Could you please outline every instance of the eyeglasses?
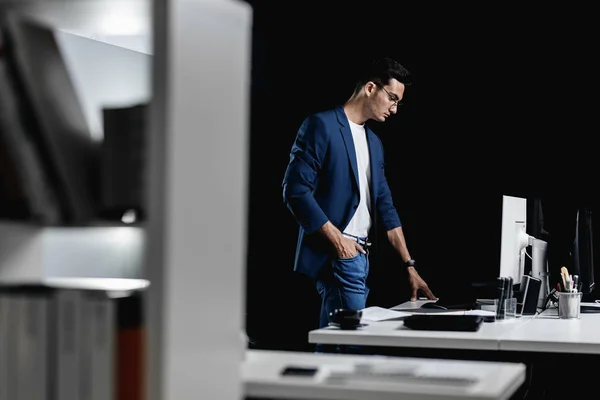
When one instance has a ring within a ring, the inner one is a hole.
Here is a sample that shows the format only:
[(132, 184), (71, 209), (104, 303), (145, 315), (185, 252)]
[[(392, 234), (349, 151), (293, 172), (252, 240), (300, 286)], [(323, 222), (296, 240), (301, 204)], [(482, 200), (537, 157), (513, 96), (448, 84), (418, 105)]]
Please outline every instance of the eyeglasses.
[(393, 102), (392, 106), (390, 107), (394, 107), (394, 106), (398, 108), (402, 106), (403, 104), (397, 97), (396, 95), (389, 92), (380, 84), (376, 84), (379, 88), (383, 89), (388, 96), (388, 99)]

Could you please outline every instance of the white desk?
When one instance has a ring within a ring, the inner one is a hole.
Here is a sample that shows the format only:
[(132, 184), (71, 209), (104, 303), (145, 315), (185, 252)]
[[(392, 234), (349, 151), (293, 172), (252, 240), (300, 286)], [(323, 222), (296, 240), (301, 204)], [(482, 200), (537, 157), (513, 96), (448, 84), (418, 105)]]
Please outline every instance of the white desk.
[[(491, 323), (483, 323), (477, 332), (420, 331), (406, 328), (402, 321), (367, 322), (368, 325), (356, 330), (343, 330), (333, 327), (328, 327), (315, 330), (309, 332), (309, 343), (334, 344), (369, 346), (398, 347), (443, 348), (473, 350), (500, 350), (500, 340), (527, 323), (534, 317), (522, 317), (520, 318), (498, 321)], [(407, 309), (411, 307), (410, 301), (392, 308)]]
[(558, 319), (557, 309), (553, 308), (545, 311), (537, 316), (529, 323), (524, 325), (502, 337), (500, 344), (500, 350), (511, 351), (525, 351), (534, 352), (584, 354), (600, 354), (600, 314), (591, 314), (581, 313), (579, 319), (565, 320)]
[[(600, 354), (600, 314), (580, 314), (580, 319), (566, 320), (557, 319), (557, 311), (555, 307), (535, 316), (524, 316), (519, 318), (488, 323), (483, 323), (478, 332), (417, 331), (405, 328), (402, 321), (369, 322), (368, 326), (355, 330), (340, 330), (336, 328), (322, 328), (309, 332), (309, 342), (314, 343), (368, 346), (437, 348), (454, 349), (489, 350), (531, 352), (593, 354)], [(407, 308), (405, 304), (393, 308)]]
[[(368, 400), (409, 399), (415, 400), (434, 399), (444, 400), (457, 399), (509, 399), (525, 381), (526, 372), (524, 364), (475, 361), (466, 361), (350, 355), (338, 354), (321, 354), (259, 350), (248, 350), (242, 366), (242, 378), (244, 383), (245, 397), (265, 399), (291, 399)], [(460, 374), (462, 370), (466, 376), (477, 377), (477, 382), (461, 385), (426, 379), (406, 380), (396, 378), (392, 381), (371, 381), (355, 378), (343, 381), (329, 382), (323, 373), (338, 368), (352, 368), (357, 364), (380, 368), (408, 367), (413, 370), (433, 371), (437, 374)], [(284, 377), (279, 374), (283, 368), (290, 365), (299, 366), (318, 367), (320, 371), (315, 377)]]
[(370, 346), (401, 347), (444, 348), (472, 350), (500, 350), (500, 339), (522, 325), (526, 324), (530, 319), (520, 318), (483, 324), (477, 332), (422, 331), (414, 330), (404, 327), (403, 321), (393, 321), (371, 322), (366, 326), (356, 330), (343, 330), (333, 327), (328, 327), (315, 330), (309, 332), (309, 343), (334, 344)]

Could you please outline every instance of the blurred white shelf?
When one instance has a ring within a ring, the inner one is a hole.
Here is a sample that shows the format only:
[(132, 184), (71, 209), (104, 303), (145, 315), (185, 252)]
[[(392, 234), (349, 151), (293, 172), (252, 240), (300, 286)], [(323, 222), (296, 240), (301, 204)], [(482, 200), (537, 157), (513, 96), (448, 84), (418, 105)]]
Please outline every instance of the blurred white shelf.
[(7, 10), (14, 10), (32, 17), (49, 25), (65, 31), (76, 32), (81, 35), (113, 36), (144, 35), (152, 34), (152, 2), (148, 0), (88, 0), (84, 1), (64, 0), (0, 0), (0, 12)]
[(41, 282), (48, 279), (61, 278), (101, 278), (142, 279), (145, 236), (145, 229), (141, 227), (127, 226), (52, 227), (43, 227), (18, 223), (0, 222), (0, 283)]
[[(264, 399), (295, 399), (299, 400), (318, 399), (334, 399), (357, 400), (367, 399), (388, 400), (396, 399), (429, 400), (456, 400), (460, 399), (501, 400), (510, 399), (525, 380), (525, 365), (520, 363), (409, 358), (366, 355), (328, 354), (259, 350), (248, 350), (242, 365), (242, 379), (246, 396)], [(315, 368), (316, 372), (314, 376), (283, 376), (282, 371), (287, 367)]]
[(59, 289), (74, 289), (97, 290), (116, 292), (127, 292), (140, 291), (146, 289), (150, 284), (149, 280), (141, 279), (113, 278), (88, 278), (66, 277), (60, 277), (56, 278), (48, 278), (32, 281), (25, 280), (12, 282), (13, 284), (22, 285), (28, 285), (32, 284)]

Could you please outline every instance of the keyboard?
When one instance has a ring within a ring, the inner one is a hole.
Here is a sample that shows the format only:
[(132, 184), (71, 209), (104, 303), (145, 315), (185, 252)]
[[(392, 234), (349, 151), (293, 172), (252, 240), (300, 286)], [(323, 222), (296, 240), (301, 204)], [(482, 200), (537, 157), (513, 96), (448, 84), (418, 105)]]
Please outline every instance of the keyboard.
[(417, 330), (442, 331), (478, 331), (483, 321), (483, 317), (478, 315), (433, 315), (415, 314), (404, 319), (404, 326), (410, 329)]
[(600, 313), (600, 307), (592, 306), (581, 305), (580, 308), (580, 312), (583, 313)]

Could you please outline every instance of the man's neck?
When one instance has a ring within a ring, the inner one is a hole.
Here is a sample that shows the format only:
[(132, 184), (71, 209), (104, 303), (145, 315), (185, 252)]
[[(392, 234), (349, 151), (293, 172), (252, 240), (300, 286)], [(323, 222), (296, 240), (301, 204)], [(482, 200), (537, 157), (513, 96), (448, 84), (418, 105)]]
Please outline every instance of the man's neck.
[(348, 119), (352, 122), (359, 125), (363, 125), (368, 119), (364, 112), (364, 108), (361, 103), (354, 98), (350, 98), (344, 105), (344, 111)]

